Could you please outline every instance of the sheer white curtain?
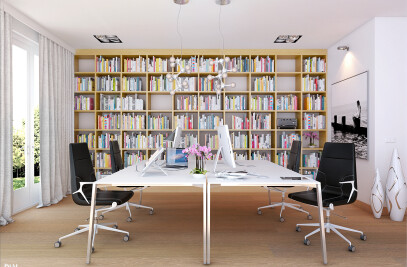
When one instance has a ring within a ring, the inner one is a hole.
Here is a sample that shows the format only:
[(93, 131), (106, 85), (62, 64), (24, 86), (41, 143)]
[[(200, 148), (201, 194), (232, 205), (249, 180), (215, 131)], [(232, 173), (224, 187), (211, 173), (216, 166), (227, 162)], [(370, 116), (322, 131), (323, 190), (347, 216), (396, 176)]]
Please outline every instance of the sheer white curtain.
[(39, 69), (40, 77), (40, 138), (41, 174), (41, 201), (39, 206), (47, 206), (59, 202), (70, 190), (69, 151), (69, 143), (73, 142), (73, 117), (74, 71), (74, 56), (71, 52), (45, 37), (40, 35)]
[(12, 133), (13, 104), (12, 97), (12, 88), (11, 83), (12, 79), (11, 66), (11, 17), (0, 8), (0, 225), (5, 225), (8, 223), (13, 221), (11, 217), (12, 211), (13, 178), (13, 174)]

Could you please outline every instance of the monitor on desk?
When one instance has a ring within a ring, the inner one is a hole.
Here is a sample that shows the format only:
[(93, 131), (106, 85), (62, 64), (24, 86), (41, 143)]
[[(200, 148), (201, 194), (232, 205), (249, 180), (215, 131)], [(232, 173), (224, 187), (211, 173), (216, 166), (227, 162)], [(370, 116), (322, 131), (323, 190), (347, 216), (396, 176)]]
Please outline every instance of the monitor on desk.
[(215, 160), (214, 172), (216, 172), (217, 163), (219, 159), (220, 154), (222, 154), (222, 159), (228, 166), (232, 168), (236, 168), (236, 164), (234, 159), (233, 150), (231, 143), (229, 132), (228, 125), (221, 125), (223, 126), (218, 126), (217, 130), (219, 141), (219, 146), (217, 154)]
[(180, 146), (181, 140), (182, 128), (178, 126), (165, 140), (167, 143), (168, 144), (170, 142), (173, 144), (170, 146), (167, 145), (167, 147), (174, 148), (179, 148)]

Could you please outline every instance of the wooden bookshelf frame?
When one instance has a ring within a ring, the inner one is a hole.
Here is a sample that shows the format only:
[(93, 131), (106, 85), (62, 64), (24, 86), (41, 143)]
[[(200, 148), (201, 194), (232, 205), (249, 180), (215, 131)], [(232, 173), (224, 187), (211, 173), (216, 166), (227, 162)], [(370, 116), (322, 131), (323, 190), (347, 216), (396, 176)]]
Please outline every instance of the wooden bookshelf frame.
[[(258, 149), (254, 148), (236, 149), (236, 153), (246, 152), (248, 159), (253, 151), (270, 152), (272, 162), (277, 162), (277, 152), (282, 152), (290, 149), (278, 148), (278, 137), (281, 132), (294, 132), (300, 135), (302, 140), (304, 131), (312, 131), (319, 132), (319, 148), (308, 148), (303, 145), (302, 153), (322, 151), (323, 145), (327, 141), (328, 115), (327, 72), (303, 72), (303, 59), (315, 56), (324, 58), (327, 63), (327, 49), (284, 49), (224, 50), (224, 56), (220, 50), (192, 49), (183, 49), (182, 58), (197, 57), (197, 71), (184, 76), (196, 77), (198, 82), (200, 78), (217, 73), (199, 72), (199, 57), (220, 57), (227, 56), (253, 59), (257, 56), (268, 56), (274, 59), (274, 72), (246, 72), (230, 73), (228, 80), (233, 81), (233, 77), (246, 78), (246, 91), (232, 91), (229, 86), (221, 95), (223, 100), (222, 110), (216, 111), (199, 111), (199, 96), (216, 95), (216, 92), (199, 92), (197, 83), (195, 92), (178, 92), (172, 97), (169, 92), (148, 92), (150, 76), (164, 75), (168, 72), (148, 72), (148, 65), (145, 72), (123, 72), (123, 59), (141, 56), (145, 58), (158, 57), (164, 58), (175, 57), (180, 57), (181, 51), (177, 49), (154, 50), (148, 49), (78, 49), (76, 53), (74, 63), (75, 77), (94, 77), (95, 84), (92, 92), (81, 92), (75, 91), (74, 95), (94, 96), (94, 111), (75, 111), (74, 135), (76, 139), (78, 133), (94, 133), (96, 140), (96, 148), (91, 150), (95, 153), (104, 152), (108, 149), (97, 148), (97, 139), (100, 133), (105, 132), (120, 133), (122, 154), (126, 151), (132, 152), (143, 151), (148, 158), (156, 149), (123, 149), (123, 132), (140, 132), (148, 136), (149, 134), (169, 132), (171, 130), (128, 130), (124, 129), (116, 130), (105, 130), (97, 129), (97, 115), (103, 113), (110, 113), (110, 111), (99, 111), (99, 93), (117, 95), (121, 98), (126, 95), (139, 94), (144, 95), (146, 110), (128, 111), (122, 110), (116, 111), (122, 118), (123, 113), (133, 113), (143, 114), (147, 117), (149, 113), (165, 113), (171, 116), (171, 125), (176, 114), (194, 113), (199, 120), (201, 114), (209, 114), (214, 113), (223, 115), (224, 123), (227, 123), (227, 114), (240, 114), (245, 113), (250, 120), (253, 113), (272, 114), (272, 124), (273, 128), (269, 130), (238, 130), (250, 136), (254, 133), (271, 133), (272, 139), (272, 149)], [(325, 115), (326, 119), (325, 123), (327, 129), (321, 130), (304, 130), (302, 119), (304, 113), (316, 113)], [(109, 75), (120, 78), (120, 91), (114, 92), (99, 92), (96, 87), (97, 77)], [(106, 58), (120, 57), (120, 72), (96, 72), (96, 56), (102, 56)], [(282, 111), (276, 110), (276, 97), (282, 94), (294, 94), (298, 96), (298, 111)], [(226, 95), (247, 95), (248, 109), (244, 111), (233, 111), (225, 110), (224, 101)], [(268, 111), (250, 110), (250, 97), (258, 95), (263, 96), (270, 95), (274, 96), (274, 110)], [(325, 96), (325, 111), (313, 111), (303, 110), (303, 101), (307, 94), (317, 94)], [(198, 99), (198, 111), (176, 111), (176, 99), (177, 95), (196, 95)], [(325, 79), (325, 91), (317, 92), (304, 91), (302, 87), (302, 78), (307, 74)], [(269, 92), (252, 91), (253, 77), (271, 76), (275, 78), (275, 91)], [(298, 126), (296, 130), (282, 129), (277, 129), (277, 116), (284, 113), (292, 113), (298, 119)], [(143, 91), (130, 92), (121, 90), (124, 76), (143, 77)], [(166, 110), (151, 110), (151, 102), (155, 95), (164, 95), (171, 98), (173, 108)], [(80, 113), (94, 114), (94, 128), (84, 129), (79, 129)], [(291, 79), (296, 85), (288, 91), (282, 90), (278, 83), (279, 79)], [(184, 131), (196, 134), (199, 142), (205, 133), (217, 134), (214, 130), (195, 129)], [(82, 71), (80, 65), (81, 60), (94, 61), (93, 68)], [(283, 61), (290, 61), (291, 69), (283, 69)], [(301, 155), (301, 171), (317, 169), (315, 168), (303, 167), (303, 159)], [(106, 168), (94, 168), (98, 170), (109, 170)], [(251, 146), (250, 137), (248, 146)]]

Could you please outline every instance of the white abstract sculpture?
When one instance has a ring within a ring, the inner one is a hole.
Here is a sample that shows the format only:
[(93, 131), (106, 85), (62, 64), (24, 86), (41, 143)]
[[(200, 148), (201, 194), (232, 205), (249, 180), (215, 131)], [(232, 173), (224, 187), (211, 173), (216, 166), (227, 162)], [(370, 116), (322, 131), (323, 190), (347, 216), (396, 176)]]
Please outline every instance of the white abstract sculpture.
[(405, 179), (404, 179), (401, 167), (400, 159), (398, 155), (397, 148), (393, 152), (392, 158), (388, 174), (386, 186), (386, 191), (387, 207), (389, 211), (390, 215), (390, 219), (396, 221), (403, 221), (406, 208), (407, 189)]
[(380, 218), (383, 210), (385, 198), (384, 191), (381, 181), (379, 171), (377, 168), (374, 183), (371, 192), (371, 199), (370, 199), (372, 211), (375, 218)]

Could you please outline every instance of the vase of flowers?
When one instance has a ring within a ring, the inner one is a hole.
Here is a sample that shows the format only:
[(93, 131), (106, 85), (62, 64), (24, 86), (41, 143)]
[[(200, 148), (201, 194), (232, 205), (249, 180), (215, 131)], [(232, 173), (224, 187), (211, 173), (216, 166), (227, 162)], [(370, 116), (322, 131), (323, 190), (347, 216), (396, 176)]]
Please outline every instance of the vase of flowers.
[(211, 150), (210, 148), (206, 146), (202, 146), (195, 144), (185, 149), (184, 148), (183, 153), (187, 153), (188, 155), (187, 157), (194, 155), (195, 157), (196, 164), (194, 169), (189, 173), (192, 174), (194, 178), (204, 178), (207, 172), (205, 169), (205, 160), (210, 159), (212, 156)]
[(306, 132), (305, 131), (304, 136), (309, 139), (309, 146), (310, 148), (314, 148), (316, 147), (315, 140), (318, 140), (319, 138), (319, 136), (317, 132)]

